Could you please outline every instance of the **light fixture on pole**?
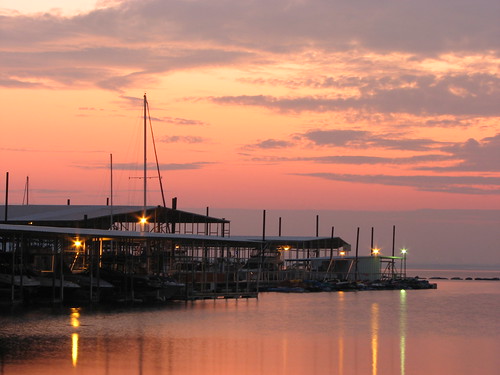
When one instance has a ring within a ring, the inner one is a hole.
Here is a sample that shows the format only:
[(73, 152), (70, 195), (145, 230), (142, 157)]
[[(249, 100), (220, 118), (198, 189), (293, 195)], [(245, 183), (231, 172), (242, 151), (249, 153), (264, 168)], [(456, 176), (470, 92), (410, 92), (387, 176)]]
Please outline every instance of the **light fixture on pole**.
[(402, 259), (402, 266), (401, 264), (402, 271), (401, 269), (402, 275), (405, 279), (406, 277), (406, 259), (407, 251), (409, 251), (405, 248), (403, 248), (401, 249)]
[(139, 220), (141, 231), (145, 231), (146, 227), (146, 225), (148, 222), (148, 221), (147, 217), (143, 216), (139, 218)]

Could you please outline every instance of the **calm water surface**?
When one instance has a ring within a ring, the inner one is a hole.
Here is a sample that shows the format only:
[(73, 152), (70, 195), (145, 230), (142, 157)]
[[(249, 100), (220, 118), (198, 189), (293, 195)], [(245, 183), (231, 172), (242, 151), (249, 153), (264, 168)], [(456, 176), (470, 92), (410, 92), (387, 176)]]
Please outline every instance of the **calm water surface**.
[(262, 293), (258, 299), (205, 301), (174, 303), (158, 308), (121, 309), (110, 312), (87, 309), (40, 310), (18, 313), (4, 313), (0, 315), (0, 375), (117, 374), (124, 375), (147, 374), (181, 375), (270, 374), (276, 375), (329, 374), (349, 375), (354, 374), (408, 375), (413, 374), (500, 375), (500, 281), (438, 281), (438, 290), (350, 292), (294, 294)]

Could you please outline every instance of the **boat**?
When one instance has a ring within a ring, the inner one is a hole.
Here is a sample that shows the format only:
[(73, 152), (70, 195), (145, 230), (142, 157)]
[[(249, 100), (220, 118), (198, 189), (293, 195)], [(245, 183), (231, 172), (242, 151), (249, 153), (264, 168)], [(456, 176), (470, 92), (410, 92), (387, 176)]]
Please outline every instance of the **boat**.
[(4, 286), (10, 286), (14, 285), (15, 287), (32, 288), (40, 287), (41, 283), (37, 279), (29, 275), (23, 275), (15, 274), (15, 275), (4, 273), (0, 273), (0, 284)]
[[(43, 288), (50, 288), (54, 287), (57, 288), (61, 288), (61, 279), (56, 277), (54, 279), (51, 275), (47, 274), (48, 275), (43, 275), (35, 276), (34, 278), (40, 282), (40, 287)], [(80, 288), (80, 285), (74, 282), (64, 279), (62, 281), (62, 287), (65, 289), (76, 289)]]
[(134, 298), (142, 300), (144, 302), (164, 302), (179, 294), (182, 289), (184, 288), (185, 284), (176, 281), (168, 277), (153, 275), (133, 275), (132, 282), (133, 282)]
[(69, 281), (80, 286), (82, 288), (90, 288), (91, 285), (93, 289), (94, 288), (105, 289), (109, 289), (114, 288), (114, 285), (107, 281), (94, 275), (91, 276), (88, 272), (84, 272), (80, 273), (75, 273), (64, 275), (65, 280)]
[(20, 286), (29, 288), (32, 287), (36, 287), (40, 286), (40, 282), (35, 279), (30, 273), (26, 272), (21, 272), (19, 267), (15, 267), (14, 272), (12, 271), (12, 267), (6, 263), (2, 263), (0, 266), (0, 285), (4, 286), (11, 286), (20, 287)]
[(13, 273), (8, 269), (11, 267), (4, 266), (0, 266), (0, 301), (9, 300), (22, 300), (31, 301), (37, 293), (40, 286), (40, 282), (28, 274), (22, 274), (17, 270)]

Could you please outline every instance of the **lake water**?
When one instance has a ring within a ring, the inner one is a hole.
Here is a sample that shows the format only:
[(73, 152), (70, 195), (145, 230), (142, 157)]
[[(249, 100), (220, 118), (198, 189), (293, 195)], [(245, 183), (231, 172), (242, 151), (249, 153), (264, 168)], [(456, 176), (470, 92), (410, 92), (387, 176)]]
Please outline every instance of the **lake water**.
[(49, 375), (70, 374), (91, 375), (110, 374), (131, 375), (142, 374), (185, 375), (265, 374), (282, 375), (328, 374), (349, 375), (359, 374), (402, 375), (420, 374), (487, 375), (500, 375), (500, 281), (473, 281), (437, 280), (438, 290), (376, 291), (293, 294), (261, 293), (258, 299), (175, 302), (159, 307), (121, 308), (110, 311), (86, 308), (40, 309), (13, 313), (3, 312), (0, 316), (0, 375)]

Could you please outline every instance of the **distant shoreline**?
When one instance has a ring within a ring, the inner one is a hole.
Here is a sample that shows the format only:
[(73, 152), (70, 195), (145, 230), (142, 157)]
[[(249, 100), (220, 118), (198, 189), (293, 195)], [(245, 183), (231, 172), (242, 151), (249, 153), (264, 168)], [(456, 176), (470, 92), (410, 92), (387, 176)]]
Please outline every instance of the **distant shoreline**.
[(500, 277), (500, 270), (488, 270), (466, 269), (453, 269), (437, 268), (433, 269), (429, 268), (412, 268), (407, 270), (407, 277), (417, 277), (426, 279), (456, 280), (489, 280), (496, 281), (495, 279)]

